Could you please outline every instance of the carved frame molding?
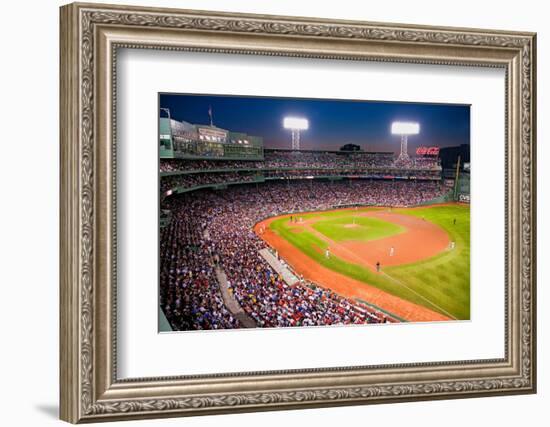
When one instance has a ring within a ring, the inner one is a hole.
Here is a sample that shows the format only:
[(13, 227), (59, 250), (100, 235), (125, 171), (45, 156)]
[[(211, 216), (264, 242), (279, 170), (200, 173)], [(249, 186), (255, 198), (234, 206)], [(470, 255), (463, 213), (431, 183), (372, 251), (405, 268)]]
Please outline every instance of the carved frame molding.
[[(61, 419), (74, 422), (325, 406), (534, 392), (536, 387), (535, 292), (536, 245), (535, 128), (535, 34), (343, 21), (85, 4), (73, 4), (61, 7), (61, 221)], [(274, 55), (335, 59), (503, 67), (507, 73), (506, 164), (506, 328), (505, 359), (493, 360), (286, 371), (166, 378), (149, 378), (121, 381), (116, 378), (116, 156), (115, 146), (116, 124), (116, 53), (119, 48), (167, 49), (235, 54)]]

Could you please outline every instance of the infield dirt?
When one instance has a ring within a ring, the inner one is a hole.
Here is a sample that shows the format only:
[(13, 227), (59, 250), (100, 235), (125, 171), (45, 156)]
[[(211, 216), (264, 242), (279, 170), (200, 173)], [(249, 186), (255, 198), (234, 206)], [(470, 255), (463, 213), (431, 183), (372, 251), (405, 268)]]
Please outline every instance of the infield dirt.
[[(376, 210), (369, 212), (360, 212), (357, 216), (369, 216), (401, 226), (406, 231), (387, 237), (369, 241), (346, 241), (336, 242), (311, 227), (318, 219), (312, 218), (292, 224), (293, 232), (307, 231), (322, 239), (329, 244), (331, 254), (349, 262), (366, 266), (375, 272), (377, 262), (384, 266), (393, 266), (420, 261), (435, 255), (447, 249), (450, 243), (447, 233), (437, 225), (419, 218), (390, 212), (386, 210)], [(283, 215), (267, 219), (255, 225), (254, 230), (259, 236), (278, 252), (281, 257), (299, 274), (306, 279), (346, 297), (364, 300), (408, 321), (435, 321), (450, 320), (449, 317), (381, 290), (375, 287), (331, 270), (319, 264), (268, 227), (274, 221), (291, 215)], [(393, 246), (393, 254), (389, 251)]]

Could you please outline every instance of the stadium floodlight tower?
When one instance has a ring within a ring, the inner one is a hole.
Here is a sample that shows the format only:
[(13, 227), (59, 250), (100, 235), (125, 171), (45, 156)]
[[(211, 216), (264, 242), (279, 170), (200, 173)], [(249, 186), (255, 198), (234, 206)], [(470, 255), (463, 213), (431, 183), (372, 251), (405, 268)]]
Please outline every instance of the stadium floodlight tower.
[(398, 162), (403, 161), (408, 161), (409, 159), (407, 150), (408, 136), (413, 135), (419, 134), (420, 128), (419, 123), (413, 122), (393, 122), (391, 126), (391, 133), (395, 135), (401, 135), (401, 147), (399, 156), (397, 160)]
[(283, 121), (283, 127), (286, 129), (290, 129), (292, 133), (292, 150), (300, 150), (300, 131), (309, 129), (309, 124), (308, 120), (304, 118), (290, 117), (285, 117)]

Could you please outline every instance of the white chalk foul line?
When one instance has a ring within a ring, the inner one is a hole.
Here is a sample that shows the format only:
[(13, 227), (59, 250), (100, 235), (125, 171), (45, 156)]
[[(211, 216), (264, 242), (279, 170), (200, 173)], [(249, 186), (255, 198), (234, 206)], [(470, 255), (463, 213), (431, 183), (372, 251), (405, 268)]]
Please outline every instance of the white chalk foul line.
[(403, 282), (397, 279), (382, 271), (381, 273), (390, 279), (409, 290), (409, 291), (413, 293), (434, 307), (438, 309), (450, 317), (455, 320), (459, 320), (457, 318), (447, 311), (427, 298), (417, 292), (411, 288)]
[[(323, 234), (316, 230), (307, 224), (306, 228), (311, 232), (315, 234), (320, 237), (328, 243), (341, 249), (348, 253), (362, 264), (367, 264), (374, 268), (374, 266), (365, 260), (359, 257), (355, 253), (344, 246), (334, 241)], [(398, 284), (404, 287), (414, 294), (453, 319), (458, 320), (457, 318), (447, 311), (427, 298), (417, 292), (411, 288), (403, 282), (397, 279), (382, 271), (379, 272), (384, 275)]]

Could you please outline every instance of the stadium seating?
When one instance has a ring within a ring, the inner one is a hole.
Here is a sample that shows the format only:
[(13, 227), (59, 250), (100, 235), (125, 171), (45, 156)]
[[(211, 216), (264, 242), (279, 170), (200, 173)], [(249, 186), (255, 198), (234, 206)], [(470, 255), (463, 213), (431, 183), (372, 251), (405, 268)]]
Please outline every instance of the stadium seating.
[(292, 286), (287, 285), (258, 253), (267, 246), (252, 230), (254, 224), (268, 217), (290, 212), (323, 210), (343, 205), (363, 205), (408, 206), (431, 200), (443, 194), (445, 190), (438, 182), (428, 181), (356, 180), (327, 181), (313, 180), (267, 182), (252, 186), (248, 184), (231, 186), (223, 190), (201, 189), (163, 199), (162, 209), (172, 212), (172, 220), (161, 232), (161, 265), (160, 282), (161, 306), (174, 330), (237, 328), (242, 326), (225, 308), (213, 269), (217, 264), (225, 271), (231, 291), (246, 313), (261, 327), (380, 323), (388, 320), (385, 315), (355, 301), (347, 299), (305, 281)]

